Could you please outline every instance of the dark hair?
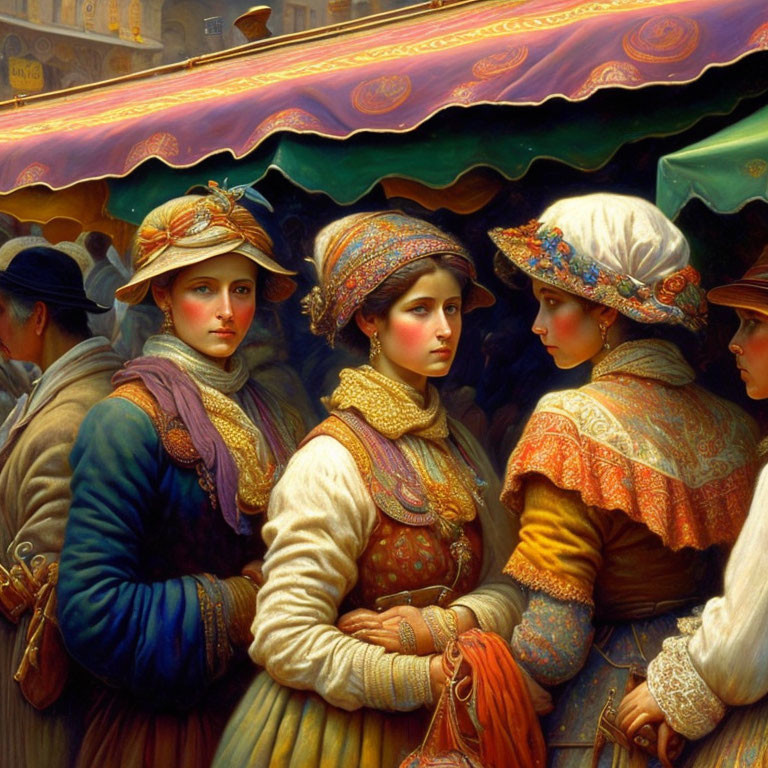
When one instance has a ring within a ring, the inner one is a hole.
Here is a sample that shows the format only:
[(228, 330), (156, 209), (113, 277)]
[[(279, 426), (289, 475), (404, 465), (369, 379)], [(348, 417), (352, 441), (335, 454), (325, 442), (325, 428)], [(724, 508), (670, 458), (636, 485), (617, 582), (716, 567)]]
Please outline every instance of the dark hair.
[[(439, 254), (410, 261), (387, 278), (373, 291), (366, 298), (358, 310), (366, 317), (385, 317), (394, 303), (412, 287), (422, 276), (442, 269), (448, 271), (457, 281), (461, 289), (463, 299), (470, 282), (470, 266), (466, 259), (452, 254)], [(347, 324), (337, 335), (338, 341), (351, 350), (363, 354), (368, 354), (369, 340), (358, 326), (353, 316)]]
[(67, 335), (73, 337), (83, 340), (91, 337), (92, 334), (88, 322), (88, 314), (86, 310), (78, 308), (63, 307), (59, 305), (51, 304), (47, 304), (49, 316), (50, 320), (62, 331)]
[(154, 299), (151, 289), (153, 285), (169, 290), (176, 278), (183, 268), (175, 268), (177, 269), (170, 270), (152, 278), (150, 282), (150, 289), (148, 292), (154, 301)]
[(46, 305), (49, 319), (60, 331), (69, 336), (83, 340), (88, 338), (92, 335), (88, 324), (88, 316), (86, 310), (79, 308), (66, 307), (38, 299), (23, 296), (5, 291), (0, 291), (0, 295), (6, 303), (9, 312), (15, 323), (21, 325), (27, 322), (31, 316), (35, 305), (39, 300)]

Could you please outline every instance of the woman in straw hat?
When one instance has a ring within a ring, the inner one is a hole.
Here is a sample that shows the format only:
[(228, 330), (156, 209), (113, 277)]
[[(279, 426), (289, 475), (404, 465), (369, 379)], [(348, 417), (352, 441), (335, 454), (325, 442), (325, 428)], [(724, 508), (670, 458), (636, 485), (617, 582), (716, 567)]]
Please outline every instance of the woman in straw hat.
[(90, 673), (106, 683), (93, 705), (78, 762), (81, 767), (192, 768), (209, 766), (221, 729), (248, 676), (247, 649), (257, 590), (254, 559), (262, 554), (258, 532), (272, 487), (304, 431), (302, 422), (278, 396), (251, 379), (236, 352), (254, 317), (258, 287), (263, 296), (279, 302), (295, 289), (289, 273), (273, 259), (271, 241), (264, 228), (237, 200), (235, 193), (210, 185), (210, 194), (176, 198), (151, 211), (138, 229), (133, 254), (135, 273), (116, 297), (132, 305), (150, 293), (166, 317), (161, 333), (147, 339), (143, 356), (128, 363), (114, 376), (115, 393), (94, 407), (84, 421), (71, 455), (73, 498), (62, 557), (59, 585), (60, 625), (69, 651)]
[[(732, 550), (725, 573), (723, 595), (711, 599), (699, 616), (680, 625), (685, 634), (666, 640), (662, 653), (649, 664), (647, 681), (624, 698), (618, 712), (619, 723), (631, 739), (646, 723), (660, 723), (659, 736), (666, 741), (671, 729), (694, 741), (682, 764), (689, 768), (768, 767), (768, 647), (765, 640), (768, 628), (768, 471), (764, 466), (759, 475), (747, 520)], [(740, 326), (729, 344), (749, 397), (756, 400), (768, 399), (768, 247), (757, 262), (739, 281), (712, 289), (707, 296), (712, 303), (733, 307), (739, 316)]]
[[(250, 654), (263, 667), (225, 731), (214, 765), (229, 768), (288, 765), (352, 768), (395, 768), (424, 738), (431, 705), (445, 680), (439, 653), (461, 632), (477, 626), (508, 637), (519, 616), (520, 593), (501, 569), (516, 528), (498, 503), (498, 482), (481, 448), (462, 426), (448, 417), (429, 378), (447, 375), (456, 353), (464, 313), (493, 303), (493, 296), (475, 280), (475, 268), (465, 248), (452, 237), (426, 222), (395, 212), (351, 214), (325, 227), (315, 239), (315, 260), (320, 283), (306, 300), (313, 332), (370, 354), (370, 365), (342, 370), (338, 387), (326, 402), (331, 415), (306, 439), (275, 488), (263, 534), (268, 547)], [(467, 760), (444, 765), (475, 765)]]
[[(540, 400), (507, 464), (502, 501), (521, 516), (520, 540), (504, 570), (528, 590), (528, 606), (512, 637), (513, 655), (535, 681), (554, 690), (556, 706), (544, 724), (552, 767), (623, 765), (630, 757), (610, 721), (622, 693), (675, 627), (675, 619), (708, 592), (708, 552), (732, 545), (745, 518), (754, 472), (755, 427), (741, 410), (700, 388), (678, 347), (657, 331), (672, 326), (697, 331), (704, 323), (706, 305), (698, 274), (689, 263), (689, 248), (682, 234), (655, 206), (637, 197), (601, 193), (561, 200), (546, 209), (540, 219), (519, 228), (495, 229), (489, 234), (499, 249), (499, 266), (513, 266), (530, 275), (539, 309), (532, 328), (560, 369), (591, 363), (591, 381), (580, 388), (550, 393)], [(642, 734), (639, 742), (652, 750), (652, 734)]]

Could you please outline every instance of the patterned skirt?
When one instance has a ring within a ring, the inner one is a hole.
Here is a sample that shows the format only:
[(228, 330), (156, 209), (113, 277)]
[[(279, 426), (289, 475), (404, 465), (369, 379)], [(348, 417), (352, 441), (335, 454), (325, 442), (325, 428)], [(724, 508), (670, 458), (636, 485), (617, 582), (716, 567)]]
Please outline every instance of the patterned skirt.
[(390, 713), (364, 708), (351, 712), (332, 706), (315, 693), (286, 688), (275, 681), (263, 670), (258, 675), (237, 708), (225, 730), (213, 763), (214, 768), (397, 768), (410, 752), (420, 744), (426, 733), (431, 713), (424, 709), (408, 713)]

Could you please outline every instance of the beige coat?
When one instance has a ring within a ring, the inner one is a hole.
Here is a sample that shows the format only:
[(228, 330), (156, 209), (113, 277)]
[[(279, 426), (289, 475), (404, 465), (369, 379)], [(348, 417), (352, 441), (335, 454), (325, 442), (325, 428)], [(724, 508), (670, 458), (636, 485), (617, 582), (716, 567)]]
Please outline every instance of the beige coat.
[[(122, 362), (102, 336), (79, 343), (47, 369), (34, 388), (17, 422), (11, 428), (6, 442), (0, 451), (0, 557), (4, 566), (10, 570), (17, 554), (30, 564), (42, 557), (49, 561), (57, 560), (62, 547), (70, 500), (70, 479), (69, 454), (82, 420), (90, 407), (112, 391), (110, 379)], [(66, 697), (49, 709), (39, 713), (27, 703), (13, 678), (22, 656), (29, 617), (27, 613), (16, 626), (0, 615), (0, 741), (2, 752), (1, 764), (33, 768), (56, 768), (70, 765), (70, 720)]]

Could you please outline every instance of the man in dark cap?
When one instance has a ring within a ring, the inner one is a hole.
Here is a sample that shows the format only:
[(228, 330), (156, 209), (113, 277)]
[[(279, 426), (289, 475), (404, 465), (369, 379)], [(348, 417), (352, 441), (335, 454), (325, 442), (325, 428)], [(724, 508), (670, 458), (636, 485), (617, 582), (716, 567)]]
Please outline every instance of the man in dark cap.
[(36, 246), (21, 250), (0, 273), (0, 351), (5, 358), (35, 363), (42, 372), (0, 450), (0, 667), (0, 743), (7, 764), (46, 768), (71, 765), (75, 696), (62, 693), (68, 665), (55, 621), (55, 583), (70, 501), (68, 457), (81, 422), (89, 408), (111, 392), (111, 377), (122, 363), (105, 337), (91, 337), (86, 314), (108, 311), (85, 296), (80, 268), (70, 256), (54, 247)]

